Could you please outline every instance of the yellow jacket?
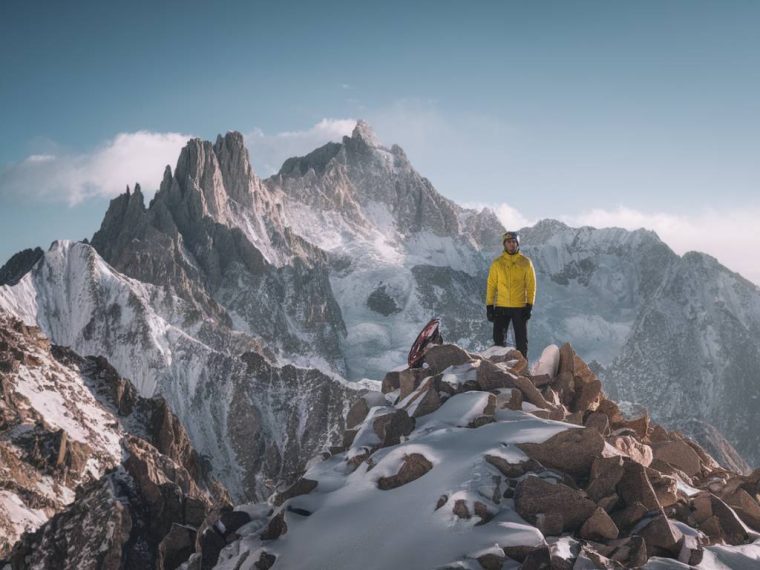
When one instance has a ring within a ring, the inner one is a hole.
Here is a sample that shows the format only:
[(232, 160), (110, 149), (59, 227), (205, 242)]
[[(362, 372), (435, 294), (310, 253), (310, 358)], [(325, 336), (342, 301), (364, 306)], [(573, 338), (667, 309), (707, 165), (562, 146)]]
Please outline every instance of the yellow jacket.
[(536, 293), (536, 281), (534, 268), (530, 259), (520, 253), (510, 255), (506, 252), (494, 260), (490, 267), (487, 283), (486, 300), (486, 305), (492, 305), (515, 308), (524, 307), (527, 303), (534, 305)]

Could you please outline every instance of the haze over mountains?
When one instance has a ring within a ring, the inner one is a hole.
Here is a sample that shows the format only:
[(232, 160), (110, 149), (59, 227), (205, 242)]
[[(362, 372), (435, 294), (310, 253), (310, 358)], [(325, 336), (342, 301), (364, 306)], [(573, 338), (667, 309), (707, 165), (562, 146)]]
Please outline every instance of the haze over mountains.
[[(385, 147), (361, 121), (351, 136), (285, 162), (277, 175), (261, 181), (252, 170), (241, 134), (232, 132), (211, 141), (190, 140), (173, 168), (167, 166), (160, 189), (147, 206), (139, 186), (113, 200), (91, 243), (55, 242), (45, 254), (29, 252), (1, 271), (0, 308), (42, 328), (52, 341), (86, 355), (102, 355), (146, 397), (160, 392), (187, 428), (191, 440), (236, 499), (267, 497), (278, 483), (290, 481), (316, 451), (341, 439), (345, 412), (359, 389), (402, 363), (415, 334), (432, 315), (442, 316), (444, 338), (474, 351), (491, 344), (483, 303), (486, 272), (504, 230), (493, 212), (468, 210), (441, 196), (425, 177), (416, 172), (399, 146)], [(523, 251), (533, 260), (538, 276), (538, 296), (530, 331), (531, 359), (547, 344), (569, 341), (622, 398), (646, 405), (665, 425), (686, 425), (695, 418), (717, 427), (752, 466), (760, 463), (755, 406), (759, 392), (760, 289), (704, 254), (675, 255), (653, 232), (569, 227), (546, 219), (522, 231)]]

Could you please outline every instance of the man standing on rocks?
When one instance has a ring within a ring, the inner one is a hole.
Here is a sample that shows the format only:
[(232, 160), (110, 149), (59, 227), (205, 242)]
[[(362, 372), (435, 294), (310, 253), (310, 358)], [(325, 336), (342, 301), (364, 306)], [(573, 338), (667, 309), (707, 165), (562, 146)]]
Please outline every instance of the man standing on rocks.
[(536, 281), (534, 268), (530, 259), (520, 253), (519, 236), (517, 232), (507, 231), (502, 238), (504, 253), (492, 262), (490, 268), (487, 283), (486, 300), (488, 321), (493, 323), (493, 340), (496, 346), (504, 346), (506, 333), (511, 321), (514, 328), (516, 347), (527, 360), (528, 341), (527, 336), (527, 322), (530, 318), (536, 294)]

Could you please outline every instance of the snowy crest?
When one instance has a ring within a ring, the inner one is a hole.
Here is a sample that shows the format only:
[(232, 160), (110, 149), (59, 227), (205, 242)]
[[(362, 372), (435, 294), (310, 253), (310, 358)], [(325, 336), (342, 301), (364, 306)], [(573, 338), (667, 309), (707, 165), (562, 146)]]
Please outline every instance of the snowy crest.
[(255, 519), (219, 555), (216, 568), (236, 569), (245, 561), (270, 568), (384, 569), (389, 568), (611, 568), (624, 567), (679, 568), (750, 567), (760, 551), (760, 524), (746, 509), (759, 509), (756, 496), (747, 503), (742, 486), (758, 491), (759, 479), (725, 471), (695, 443), (650, 421), (647, 415), (629, 419), (602, 393), (600, 381), (569, 345), (547, 347), (529, 376), (524, 358), (512, 348), (471, 354), (454, 345), (438, 345), (427, 351), (425, 367), (388, 372), (380, 392), (369, 392), (355, 402), (347, 416), (344, 444), (314, 459), (302, 479), (275, 495), (269, 503), (237, 507)]

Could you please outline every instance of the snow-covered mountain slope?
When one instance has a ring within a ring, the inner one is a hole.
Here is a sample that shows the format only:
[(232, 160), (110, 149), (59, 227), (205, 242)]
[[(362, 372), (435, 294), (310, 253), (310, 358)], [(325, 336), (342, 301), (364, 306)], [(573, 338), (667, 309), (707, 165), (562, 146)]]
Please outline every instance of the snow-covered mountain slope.
[(134, 468), (136, 448), (140, 446), (185, 473), (189, 484), (184, 491), (199, 499), (200, 510), (209, 508), (214, 500), (227, 500), (226, 491), (208, 477), (182, 426), (161, 398), (145, 399), (102, 358), (83, 358), (66, 348), (53, 346), (37, 327), (29, 327), (0, 308), (0, 476), (0, 558), (4, 558), (24, 531), (33, 531), (72, 502), (79, 487), (94, 484), (108, 472), (125, 464)]
[(241, 538), (222, 549), (215, 568), (229, 570), (240, 568), (420, 569), (619, 568), (680, 569), (754, 568), (760, 558), (759, 471), (747, 477), (723, 469), (695, 443), (650, 421), (647, 415), (626, 419), (617, 405), (602, 394), (600, 381), (568, 345), (547, 347), (531, 378), (522, 375), (525, 363), (513, 350), (495, 349), (472, 355), (453, 345), (434, 346), (426, 355), (428, 368), (390, 372), (383, 381), (383, 393), (366, 394), (350, 411), (344, 447), (314, 459), (302, 479), (264, 504), (238, 506), (255, 520), (237, 531)]
[[(438, 311), (445, 311), (448, 330), (465, 344), (470, 339), (477, 343), (488, 336), (480, 313), (470, 301), (472, 296), (462, 297), (457, 293), (482, 288), (474, 279), (486, 270), (490, 252), (497, 247), (502, 229), (493, 212), (467, 210), (440, 195), (429, 181), (416, 172), (400, 147), (382, 145), (366, 123), (359, 122), (351, 137), (344, 137), (342, 143), (329, 143), (307, 155), (286, 161), (278, 174), (263, 182), (282, 203), (284, 221), (297, 233), (327, 252), (332, 262), (330, 279), (347, 331), (342, 343), (350, 378), (379, 377), (385, 370), (402, 361), (420, 326)], [(452, 294), (463, 302), (451, 300)]]
[[(0, 288), (0, 303), (37, 322), (58, 342), (88, 353), (105, 355), (145, 393), (163, 392), (187, 425), (199, 450), (209, 455), (234, 493), (247, 493), (305, 460), (296, 458), (301, 443), (281, 436), (288, 412), (274, 418), (258, 391), (267, 374), (309, 378), (339, 400), (352, 391), (334, 378), (380, 378), (386, 370), (404, 362), (408, 348), (421, 326), (436, 314), (442, 317), (444, 338), (476, 351), (492, 344), (483, 306), (487, 266), (497, 254), (502, 227), (492, 212), (467, 210), (442, 197), (412, 166), (399, 146), (383, 147), (366, 124), (359, 123), (352, 136), (287, 161), (277, 175), (261, 182), (252, 171), (240, 133), (229, 133), (213, 142), (190, 140), (174, 169), (167, 168), (161, 188), (147, 208), (139, 187), (113, 200), (92, 245), (107, 263), (81, 244), (74, 245), (63, 264), (52, 251), (14, 286)], [(760, 329), (758, 289), (711, 261), (685, 279), (692, 257), (676, 255), (651, 232), (568, 227), (551, 219), (522, 230), (523, 251), (532, 258), (538, 274), (538, 298), (530, 325), (530, 359), (537, 358), (535, 347), (569, 340), (624, 398), (649, 404), (656, 418), (678, 425), (694, 417), (686, 400), (703, 398), (700, 418), (724, 432), (754, 466), (760, 459), (752, 435), (758, 423), (750, 403), (758, 396), (760, 359), (751, 343)], [(266, 476), (242, 468), (248, 448), (231, 442), (229, 427), (261, 415), (261, 441), (285, 442), (285, 448), (272, 443), (271, 457), (291, 456), (287, 462), (250, 460), (252, 465), (268, 465)], [(239, 357), (248, 352), (263, 354), (272, 368), (258, 371), (254, 381)], [(229, 416), (234, 396), (249, 389), (249, 405)], [(331, 436), (306, 430), (312, 445), (324, 445)], [(730, 413), (717, 411), (719, 397), (735, 402)], [(292, 389), (293, 407), (313, 408)], [(337, 407), (316, 412), (314, 417), (336, 417)], [(639, 395), (634, 387), (638, 381), (654, 383)]]
[[(699, 266), (704, 275), (692, 274), (687, 287), (681, 273), (693, 264), (694, 253), (679, 257), (654, 234), (644, 230), (572, 228), (551, 219), (521, 230), (523, 250), (533, 261), (538, 277), (538, 298), (530, 325), (531, 347), (567, 341), (598, 368), (610, 367), (611, 391), (621, 387), (620, 397), (647, 404), (659, 420), (676, 424), (688, 420), (687, 393), (704, 401), (698, 417), (722, 430), (753, 465), (760, 463), (756, 442), (747, 434), (757, 432), (755, 416), (747, 404), (760, 396), (760, 382), (756, 382), (760, 361), (753, 339), (758, 339), (760, 290), (713, 261)], [(433, 187), (412, 168), (401, 149), (383, 147), (365, 124), (359, 124), (351, 137), (327, 145), (306, 156), (288, 160), (277, 175), (263, 182), (284, 203), (283, 218), (295, 231), (330, 254), (332, 261), (330, 280), (348, 332), (342, 344), (350, 378), (375, 377), (401, 361), (421, 324), (434, 315), (442, 316), (445, 337), (475, 351), (490, 345), (490, 327), (484, 318), (484, 290), (488, 264), (498, 253), (498, 240), (503, 228), (490, 211), (470, 212), (437, 195)], [(638, 394), (639, 374), (646, 375), (648, 366), (659, 371), (647, 381), (660, 387)], [(727, 412), (717, 411), (729, 394), (740, 401)], [(669, 322), (666, 327), (650, 323), (654, 312)], [(698, 314), (711, 315), (709, 324)]]
[(134, 380), (142, 395), (162, 394), (187, 428), (194, 446), (209, 459), (216, 475), (236, 497), (265, 497), (276, 484), (296, 477), (308, 456), (338, 441), (344, 412), (350, 398), (363, 385), (351, 384), (312, 369), (275, 365), (266, 357), (256, 339), (223, 326), (208, 315), (197, 315), (197, 307), (163, 288), (123, 276), (106, 263), (91, 246), (83, 243), (57, 242), (15, 286), (0, 286), (0, 306), (30, 324), (38, 324), (55, 343), (70, 347), (79, 353), (106, 356), (122, 375)]
[(629, 335), (636, 317), (645, 299), (653, 295), (662, 278), (662, 269), (678, 258), (653, 232), (642, 230), (632, 232), (618, 228), (596, 229), (588, 227), (572, 228), (553, 220), (543, 220), (533, 227), (522, 229), (522, 249), (532, 260), (536, 269), (539, 293), (536, 305), (535, 318), (531, 320), (531, 336), (539, 346), (568, 339), (585, 358), (607, 366), (617, 356)]
[(616, 394), (622, 399), (634, 400), (648, 407), (655, 416), (666, 422), (681, 422), (688, 415), (715, 425), (752, 465), (760, 465), (760, 436), (756, 413), (760, 395), (760, 346), (760, 290), (751, 283), (720, 265), (715, 259), (703, 254), (693, 252), (675, 260), (664, 270), (662, 280), (652, 295), (648, 296), (619, 355), (605, 374)]

